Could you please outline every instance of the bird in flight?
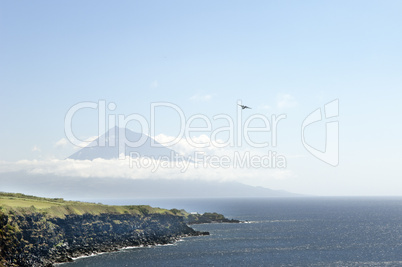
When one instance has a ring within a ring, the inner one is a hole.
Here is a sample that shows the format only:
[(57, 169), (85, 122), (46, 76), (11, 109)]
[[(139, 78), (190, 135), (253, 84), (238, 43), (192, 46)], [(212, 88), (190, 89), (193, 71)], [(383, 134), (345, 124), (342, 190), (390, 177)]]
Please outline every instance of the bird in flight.
[(241, 105), (239, 104), (237, 105), (241, 106), (242, 109), (247, 109), (245, 108), (250, 109), (251, 109), (251, 108), (245, 105)]

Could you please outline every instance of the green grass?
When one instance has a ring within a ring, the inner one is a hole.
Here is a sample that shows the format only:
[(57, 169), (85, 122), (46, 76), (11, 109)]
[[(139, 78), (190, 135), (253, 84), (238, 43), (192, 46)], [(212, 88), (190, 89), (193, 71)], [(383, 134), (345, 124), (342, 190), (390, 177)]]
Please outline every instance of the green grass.
[(155, 208), (146, 205), (134, 206), (115, 206), (91, 203), (74, 201), (67, 201), (60, 198), (45, 198), (25, 195), (17, 193), (4, 193), (0, 192), (0, 211), (5, 213), (24, 214), (39, 212), (49, 217), (65, 218), (65, 216), (74, 214), (77, 215), (89, 214), (96, 215), (108, 213), (109, 214), (131, 214), (136, 215), (161, 214), (174, 214), (173, 212), (165, 209)]
[(33, 205), (38, 209), (44, 209), (49, 208), (56, 205), (61, 205), (63, 204), (49, 202), (47, 201), (40, 201), (23, 199), (13, 198), (4, 198), (0, 197), (0, 205), (6, 205), (12, 207), (30, 207)]

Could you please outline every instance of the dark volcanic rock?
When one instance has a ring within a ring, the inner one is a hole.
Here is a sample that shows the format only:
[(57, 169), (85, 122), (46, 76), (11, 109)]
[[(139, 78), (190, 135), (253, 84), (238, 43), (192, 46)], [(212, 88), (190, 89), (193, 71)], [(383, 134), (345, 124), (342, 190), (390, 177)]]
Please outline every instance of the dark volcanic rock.
[(121, 248), (131, 246), (165, 244), (171, 243), (184, 236), (208, 235), (208, 232), (199, 232), (192, 229), (184, 222), (182, 217), (166, 214), (151, 214), (142, 216), (129, 214), (69, 215), (64, 218), (47, 218), (39, 213), (24, 215), (11, 214), (7, 215), (0, 212), (0, 265), (9, 266), (50, 266), (54, 263), (71, 261), (75, 257), (97, 253), (115, 251)]
[(225, 217), (221, 214), (215, 213), (206, 213), (202, 214), (190, 214), (186, 219), (186, 223), (190, 224), (194, 224), (213, 223), (240, 223), (241, 221), (233, 219), (229, 219)]

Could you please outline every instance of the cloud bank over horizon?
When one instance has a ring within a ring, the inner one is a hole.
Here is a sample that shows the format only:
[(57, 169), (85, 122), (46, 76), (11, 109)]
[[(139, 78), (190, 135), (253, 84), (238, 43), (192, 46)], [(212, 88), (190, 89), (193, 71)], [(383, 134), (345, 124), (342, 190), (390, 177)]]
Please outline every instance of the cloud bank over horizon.
[(136, 158), (127, 157), (125, 160), (117, 159), (110, 159), (78, 160), (68, 159), (62, 160), (58, 159), (42, 160), (22, 160), (14, 162), (0, 161), (0, 173), (6, 173), (21, 172), (28, 175), (45, 175), (68, 176), (84, 178), (124, 178), (138, 180), (138, 179), (189, 180), (197, 180), (223, 182), (232, 181), (257, 186), (267, 186), (267, 182), (271, 180), (286, 179), (295, 175), (292, 171), (285, 169), (263, 168), (233, 167), (228, 165), (224, 167), (217, 165), (220, 163), (213, 163), (182, 161), (168, 161), (142, 157)]

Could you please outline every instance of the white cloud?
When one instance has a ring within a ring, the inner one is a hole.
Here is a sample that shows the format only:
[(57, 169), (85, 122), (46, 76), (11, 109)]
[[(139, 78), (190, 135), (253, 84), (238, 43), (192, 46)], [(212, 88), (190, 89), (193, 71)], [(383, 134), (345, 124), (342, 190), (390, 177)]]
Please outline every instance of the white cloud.
[[(169, 148), (174, 150), (182, 155), (192, 155), (195, 151), (202, 152), (209, 154), (221, 155), (226, 153), (229, 149), (224, 149), (219, 147), (216, 143), (223, 143), (224, 141), (220, 139), (215, 140), (211, 140), (209, 136), (203, 134), (199, 136), (192, 136), (190, 142), (185, 138), (179, 140), (169, 147)], [(160, 134), (154, 137), (154, 139), (161, 144), (166, 146), (169, 142), (173, 142), (175, 139), (175, 137), (169, 136), (163, 134)]]
[[(71, 159), (25, 160), (13, 162), (0, 161), (0, 173), (17, 172), (24, 172), (28, 174), (37, 174), (89, 178), (87, 177), (102, 178), (155, 179), (172, 179), (216, 181), (234, 181), (252, 185), (269, 186), (272, 179), (279, 180), (294, 177), (293, 172), (279, 166), (266, 166), (270, 159), (265, 160), (264, 166), (257, 167), (252, 164), (252, 157), (267, 157), (267, 151), (243, 149), (232, 147), (221, 147), (214, 145), (209, 136), (204, 135), (190, 137), (193, 143), (200, 144), (209, 144), (205, 146), (195, 146), (184, 138), (169, 147), (190, 160), (179, 161), (169, 161), (142, 157), (133, 159), (128, 157), (124, 160), (116, 159), (75, 160)], [(155, 136), (155, 140), (163, 145), (173, 140), (175, 137), (160, 134)], [(56, 143), (57, 146), (66, 146), (70, 144), (67, 139), (63, 138)], [(85, 141), (92, 141), (98, 137), (93, 135)], [(249, 156), (244, 160), (245, 155)], [(214, 140), (220, 142), (223, 140)]]
[(33, 152), (39, 152), (42, 150), (36, 145), (34, 145), (31, 150)]
[(202, 160), (196, 162), (184, 161), (168, 161), (146, 158), (139, 158), (133, 159), (128, 157), (124, 160), (115, 159), (75, 160), (69, 159), (61, 160), (57, 159), (45, 160), (23, 160), (15, 162), (10, 162), (0, 161), (0, 173), (17, 172), (25, 172), (28, 174), (38, 174), (90, 178), (88, 177), (110, 178), (147, 179), (173, 179), (215, 181), (236, 181), (241, 183), (265, 186), (269, 186), (269, 181), (273, 179), (285, 179), (293, 176), (292, 172), (286, 169), (268, 168), (236, 167), (217, 164), (213, 162), (208, 162), (208, 157)]
[(83, 141), (80, 145), (80, 147), (85, 147), (87, 146), (98, 138), (100, 136), (92, 136), (90, 137), (89, 137)]
[(200, 95), (202, 94), (197, 94), (192, 96), (191, 95), (190, 100), (197, 101), (199, 101), (206, 102), (212, 99), (213, 96), (210, 94)]
[(291, 108), (296, 106), (297, 105), (297, 101), (296, 100), (292, 95), (288, 94), (281, 94), (276, 97), (277, 102), (277, 107), (280, 108)]
[(75, 150), (81, 149), (88, 146), (100, 136), (92, 136), (90, 137), (89, 137), (84, 140), (77, 146), (74, 145), (73, 148)]
[(68, 139), (64, 138), (62, 138), (55, 143), (54, 146), (55, 147), (59, 149), (68, 150), (78, 150), (88, 146), (89, 145), (99, 137), (97, 136), (92, 136), (82, 140), (82, 142), (77, 145), (72, 144)]
[(55, 143), (55, 147), (64, 147), (68, 145), (69, 143), (67, 139), (65, 138), (61, 138), (60, 140)]
[(156, 88), (160, 85), (159, 84), (157, 80), (155, 80), (151, 82), (150, 87), (151, 88)]

